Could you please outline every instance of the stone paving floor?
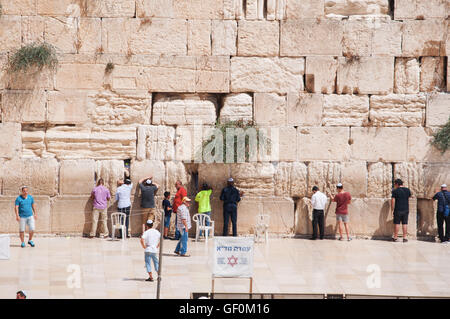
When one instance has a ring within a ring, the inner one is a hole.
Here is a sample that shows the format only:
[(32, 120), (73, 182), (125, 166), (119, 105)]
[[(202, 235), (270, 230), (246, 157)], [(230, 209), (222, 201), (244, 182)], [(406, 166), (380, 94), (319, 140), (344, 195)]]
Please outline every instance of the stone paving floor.
[[(284, 238), (272, 238), (268, 244), (260, 243), (255, 245), (253, 291), (257, 293), (333, 293), (426, 296), (450, 296), (450, 245), (412, 240), (407, 243), (370, 240), (354, 240), (350, 242), (333, 240), (311, 241), (306, 239)], [(36, 248), (20, 248), (18, 237), (11, 236), (11, 260), (0, 260), (0, 298), (15, 298), (15, 292), (24, 288), (32, 298), (155, 298), (157, 282), (144, 282), (147, 277), (144, 266), (143, 250), (136, 237), (124, 241), (107, 239), (90, 239), (78, 237), (47, 237), (42, 235), (35, 237)], [(189, 298), (191, 292), (211, 292), (210, 257), (214, 243), (210, 240), (207, 247), (203, 241), (197, 242), (189, 238), (189, 258), (176, 257), (172, 254), (177, 241), (164, 240), (163, 272), (161, 298)], [(248, 292), (250, 282), (246, 279), (216, 279), (215, 292)], [(374, 275), (368, 267), (380, 268), (380, 288), (369, 288), (367, 284), (369, 276)], [(80, 287), (69, 288), (77, 269), (80, 274)]]

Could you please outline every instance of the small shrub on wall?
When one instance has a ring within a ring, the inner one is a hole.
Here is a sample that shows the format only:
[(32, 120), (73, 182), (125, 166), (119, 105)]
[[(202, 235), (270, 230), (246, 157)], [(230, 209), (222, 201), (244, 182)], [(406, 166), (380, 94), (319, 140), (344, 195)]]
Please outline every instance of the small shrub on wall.
[(433, 145), (443, 153), (445, 153), (449, 148), (450, 150), (450, 116), (446, 124), (438, 131), (433, 135), (432, 145)]
[(34, 67), (41, 71), (44, 67), (51, 68), (56, 68), (58, 61), (56, 54), (56, 50), (51, 44), (45, 43), (33, 43), (23, 46), (19, 49), (10, 57), (9, 62), (8, 68), (9, 72), (27, 72), (30, 68)]

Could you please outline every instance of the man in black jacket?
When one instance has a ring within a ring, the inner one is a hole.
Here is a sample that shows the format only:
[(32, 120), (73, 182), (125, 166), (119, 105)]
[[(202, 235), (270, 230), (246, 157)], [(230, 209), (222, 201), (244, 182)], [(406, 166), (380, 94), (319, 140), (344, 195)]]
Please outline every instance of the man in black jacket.
[[(441, 187), (441, 191), (436, 193), (432, 199), (434, 200), (438, 200), (438, 205), (436, 219), (437, 217), (438, 234), (440, 241), (444, 243), (449, 241), (450, 233), (450, 216), (444, 216), (445, 207), (447, 204), (450, 208), (450, 192), (447, 191), (447, 184), (442, 184)], [(444, 221), (445, 223), (445, 234), (444, 231)]]
[(223, 211), (224, 221), (223, 232), (223, 236), (228, 236), (228, 231), (229, 219), (231, 216), (233, 236), (236, 237), (237, 235), (237, 203), (241, 200), (241, 196), (243, 196), (243, 192), (239, 192), (234, 186), (234, 182), (233, 178), (229, 178), (227, 182), (227, 187), (224, 188), (221, 193), (220, 198), (223, 202)]

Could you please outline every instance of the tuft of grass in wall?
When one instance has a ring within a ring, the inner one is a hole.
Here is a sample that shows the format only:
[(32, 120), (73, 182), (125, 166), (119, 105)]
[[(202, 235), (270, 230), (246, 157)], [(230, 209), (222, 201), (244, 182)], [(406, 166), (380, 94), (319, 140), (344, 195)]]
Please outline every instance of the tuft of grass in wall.
[(0, 3), (0, 18), (2, 15), (2, 6)]
[(115, 66), (114, 63), (110, 62), (108, 62), (105, 68), (105, 74), (110, 74), (113, 70)]
[(49, 44), (44, 42), (45, 43), (33, 43), (23, 46), (19, 49), (9, 58), (8, 65), (8, 72), (25, 72), (31, 68), (31, 67), (35, 67), (39, 70), (41, 70), (45, 67), (52, 69), (56, 67), (58, 63), (55, 47)]
[(450, 116), (447, 122), (447, 123), (434, 134), (433, 135), (433, 139), (431, 142), (431, 144), (441, 151), (442, 155), (443, 154), (448, 150), (450, 149)]

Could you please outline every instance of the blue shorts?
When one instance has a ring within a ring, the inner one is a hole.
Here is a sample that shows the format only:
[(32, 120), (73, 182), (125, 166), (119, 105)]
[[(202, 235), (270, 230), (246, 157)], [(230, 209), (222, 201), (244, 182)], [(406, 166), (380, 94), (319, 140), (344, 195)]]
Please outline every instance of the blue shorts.
[(171, 215), (167, 215), (169, 216), (165, 216), (164, 219), (164, 227), (168, 228), (170, 227), (170, 223)]

